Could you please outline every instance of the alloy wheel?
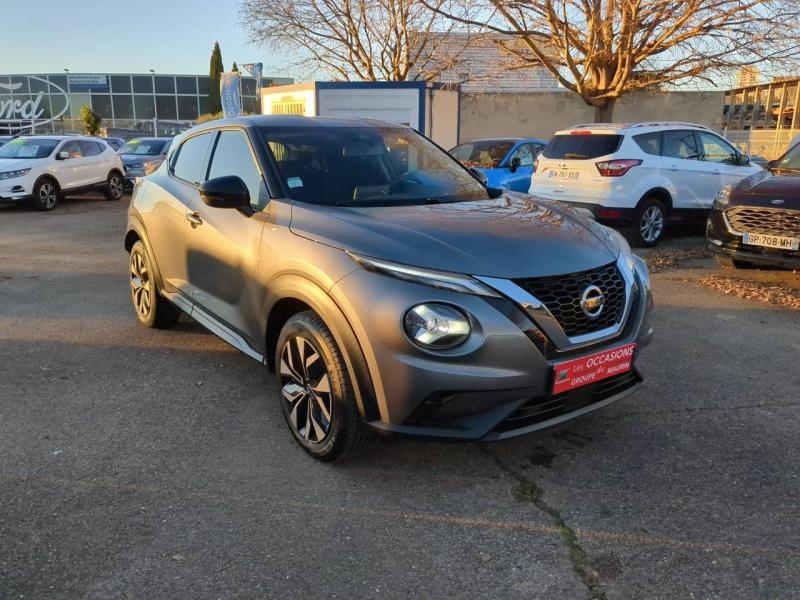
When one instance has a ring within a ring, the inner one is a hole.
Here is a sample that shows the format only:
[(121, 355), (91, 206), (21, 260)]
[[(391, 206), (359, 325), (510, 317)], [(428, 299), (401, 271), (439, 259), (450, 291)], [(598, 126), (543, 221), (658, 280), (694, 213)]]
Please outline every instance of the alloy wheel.
[(48, 210), (53, 208), (56, 203), (56, 190), (54, 185), (48, 182), (45, 182), (39, 187), (38, 198), (41, 205)]
[(118, 176), (114, 175), (110, 179), (108, 184), (111, 195), (114, 199), (118, 199), (122, 197), (123, 193), (123, 186), (121, 181)]
[(294, 336), (286, 342), (281, 353), (279, 374), (282, 394), (289, 421), (298, 436), (308, 442), (316, 443), (322, 441), (328, 434), (331, 428), (333, 405), (330, 378), (323, 358), (310, 342), (301, 336)]
[(152, 304), (152, 282), (148, 268), (143, 256), (140, 252), (133, 252), (131, 255), (131, 281), (132, 299), (138, 315), (143, 320), (147, 318), (151, 310)]
[(664, 216), (661, 210), (656, 206), (649, 206), (642, 214), (640, 222), (640, 231), (643, 240), (649, 243), (656, 241), (662, 234), (664, 227)]

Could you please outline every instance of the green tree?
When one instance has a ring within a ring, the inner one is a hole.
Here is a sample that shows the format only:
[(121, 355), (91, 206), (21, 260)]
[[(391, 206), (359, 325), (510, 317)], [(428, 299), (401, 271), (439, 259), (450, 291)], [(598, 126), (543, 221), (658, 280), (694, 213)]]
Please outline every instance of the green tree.
[(234, 60), (231, 71), (234, 72), (239, 72), (239, 69), (236, 62)]
[(91, 136), (95, 136), (99, 135), (100, 125), (102, 121), (102, 117), (93, 111), (88, 105), (83, 105), (80, 111), (80, 117), (85, 129), (86, 133)]
[(218, 42), (215, 42), (210, 61), (209, 82), (209, 99), (208, 112), (213, 113), (220, 112), (222, 108), (220, 93), (220, 81), (221, 75), (224, 70), (220, 46)]

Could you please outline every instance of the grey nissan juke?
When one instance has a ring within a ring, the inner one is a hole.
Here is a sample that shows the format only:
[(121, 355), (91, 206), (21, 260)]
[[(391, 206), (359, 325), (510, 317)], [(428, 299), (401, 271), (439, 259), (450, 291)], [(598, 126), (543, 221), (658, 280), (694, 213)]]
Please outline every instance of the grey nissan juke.
[(464, 440), (499, 440), (539, 430), (604, 406), (633, 392), (642, 381), (634, 362), (651, 337), (652, 292), (646, 267), (619, 234), (558, 203), (485, 187), (477, 177), (429, 140), (407, 127), (367, 120), (259, 116), (216, 121), (192, 129), (175, 140), (167, 160), (154, 174), (136, 182), (124, 247), (130, 252), (130, 287), (136, 316), (146, 327), (169, 328), (184, 311), (228, 343), (275, 371), (283, 413), (295, 440), (311, 455), (322, 460), (340, 459), (358, 451), (375, 431)]

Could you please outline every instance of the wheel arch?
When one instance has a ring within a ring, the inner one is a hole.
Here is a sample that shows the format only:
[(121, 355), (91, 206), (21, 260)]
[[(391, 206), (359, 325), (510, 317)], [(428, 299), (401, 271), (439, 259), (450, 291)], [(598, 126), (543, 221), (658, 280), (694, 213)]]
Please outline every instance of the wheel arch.
[(274, 372), (278, 338), (285, 323), (295, 314), (309, 310), (314, 311), (322, 320), (331, 332), (342, 353), (343, 358), (355, 391), (360, 415), (367, 421), (380, 418), (374, 387), (363, 351), (349, 322), (343, 312), (330, 296), (318, 284), (298, 275), (288, 275), (280, 278), (270, 285), (271, 299), (265, 310), (264, 328), (265, 360), (267, 367)]
[(57, 186), (59, 193), (63, 189), (60, 183), (57, 178), (54, 174), (49, 172), (46, 172), (42, 174), (35, 180), (33, 188), (35, 189), (42, 181), (47, 180), (53, 182)]
[(637, 204), (637, 211), (648, 198), (656, 198), (664, 204), (668, 212), (672, 212), (673, 206), (672, 195), (669, 190), (664, 187), (659, 186), (650, 189), (642, 195)]
[(135, 217), (129, 217), (128, 226), (124, 241), (125, 250), (130, 254), (134, 244), (138, 241), (143, 243), (149, 255), (155, 274), (156, 282), (160, 290), (164, 290), (163, 283), (158, 265), (157, 259), (153, 251), (144, 227), (142, 223)]

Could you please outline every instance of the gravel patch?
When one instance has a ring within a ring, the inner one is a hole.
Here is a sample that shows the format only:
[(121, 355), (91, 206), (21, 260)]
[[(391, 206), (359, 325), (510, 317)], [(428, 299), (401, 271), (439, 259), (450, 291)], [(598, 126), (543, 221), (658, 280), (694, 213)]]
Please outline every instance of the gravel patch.
[(670, 268), (674, 268), (689, 260), (709, 258), (711, 254), (708, 250), (702, 247), (695, 248), (660, 248), (655, 250), (643, 257), (647, 264), (648, 268), (651, 273), (656, 273)]
[(800, 311), (800, 290), (781, 285), (769, 284), (717, 275), (711, 275), (697, 280), (702, 285), (713, 288), (723, 293), (768, 304), (781, 306)]

